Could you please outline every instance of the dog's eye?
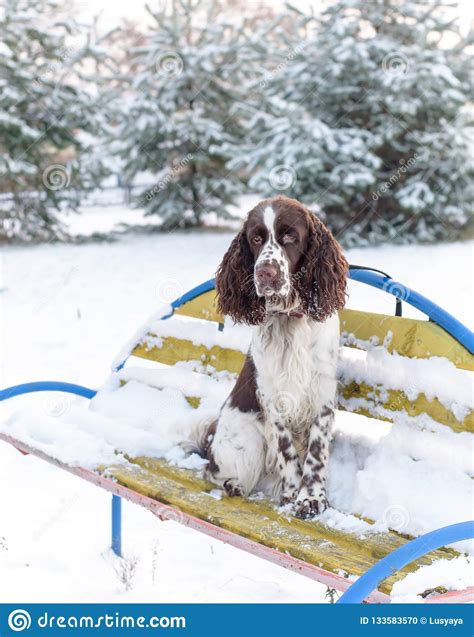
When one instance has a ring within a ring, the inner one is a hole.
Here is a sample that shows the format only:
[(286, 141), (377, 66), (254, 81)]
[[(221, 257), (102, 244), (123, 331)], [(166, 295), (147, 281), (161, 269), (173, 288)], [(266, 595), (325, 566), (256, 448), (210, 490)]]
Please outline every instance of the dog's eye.
[(262, 237), (258, 235), (254, 235), (251, 240), (253, 244), (257, 245), (261, 245), (262, 243)]
[(291, 234), (284, 234), (281, 240), (282, 245), (286, 245), (288, 244), (295, 243), (296, 242), (296, 238), (295, 235)]

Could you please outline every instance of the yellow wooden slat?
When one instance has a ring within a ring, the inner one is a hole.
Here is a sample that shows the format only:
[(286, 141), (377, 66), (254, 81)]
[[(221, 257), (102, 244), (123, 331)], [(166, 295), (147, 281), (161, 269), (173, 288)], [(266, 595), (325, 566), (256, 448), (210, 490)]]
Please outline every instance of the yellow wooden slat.
[(459, 368), (474, 371), (474, 357), (463, 346), (440, 327), (432, 322), (348, 309), (340, 311), (341, 331), (353, 334), (357, 339), (368, 341), (376, 337), (380, 346), (386, 342), (387, 350), (411, 358), (428, 358), (434, 356), (444, 357), (450, 360)]
[[(223, 497), (219, 500), (207, 495), (216, 486), (198, 477), (194, 472), (171, 466), (161, 459), (137, 458), (128, 466), (116, 466), (107, 468), (107, 474), (113, 476), (119, 483), (140, 493), (176, 508), (179, 520), (179, 510), (250, 539), (335, 573), (344, 572), (351, 575), (360, 575), (385, 555), (405, 543), (406, 539), (394, 533), (371, 533), (362, 538), (349, 533), (329, 528), (318, 522), (299, 520), (291, 516), (280, 514), (273, 504), (268, 501)], [(395, 582), (422, 564), (430, 564), (441, 558), (451, 558), (457, 554), (453, 551), (445, 549), (430, 554), (385, 581), (380, 589), (388, 593)]]
[(160, 337), (162, 342), (162, 346), (149, 346), (145, 344), (139, 345), (133, 352), (133, 356), (135, 356), (161, 363), (171, 365), (181, 361), (198, 361), (205, 365), (210, 365), (218, 371), (228, 371), (234, 373), (239, 373), (245, 360), (245, 354), (236, 350), (214, 346), (210, 349), (203, 345), (197, 345), (190, 341), (173, 337)]
[[(437, 398), (429, 399), (421, 392), (416, 399), (410, 400), (402, 390), (388, 390), (384, 388), (373, 387), (365, 383), (357, 383), (353, 381), (344, 385), (340, 384), (338, 407), (347, 411), (395, 423), (397, 419), (397, 412), (403, 411), (412, 417), (426, 414), (436, 421), (449, 427), (456, 432), (469, 432), (474, 433), (474, 412), (469, 412), (463, 420), (457, 419), (453, 412), (445, 407)], [(350, 399), (361, 399), (362, 405), (357, 407), (352, 400), (352, 405), (349, 409), (347, 401)]]
[(175, 311), (175, 314), (180, 315), (213, 321), (220, 323), (224, 323), (222, 315), (218, 313), (216, 305), (216, 294), (214, 290), (212, 290), (186, 303)]
[[(402, 390), (389, 390), (379, 387), (373, 387), (367, 384), (350, 381), (344, 384), (340, 383), (339, 407), (347, 411), (347, 399), (352, 398), (364, 399), (364, 405), (351, 408), (352, 412), (395, 423), (398, 412), (404, 411), (411, 416), (426, 414), (436, 421), (449, 427), (457, 432), (466, 431), (470, 432), (474, 431), (474, 416), (472, 411), (462, 420), (458, 420), (451, 410), (447, 409), (437, 398), (429, 399), (423, 394), (419, 394), (416, 399), (410, 400)], [(239, 374), (246, 356), (241, 352), (216, 346), (210, 349), (202, 345), (196, 345), (190, 341), (177, 339), (173, 337), (163, 337), (161, 347), (154, 346), (149, 348), (145, 345), (141, 345), (133, 351), (133, 355), (170, 365), (180, 361), (198, 361), (206, 365), (210, 365), (218, 371), (227, 371)], [(389, 413), (381, 415), (380, 408), (385, 408)]]

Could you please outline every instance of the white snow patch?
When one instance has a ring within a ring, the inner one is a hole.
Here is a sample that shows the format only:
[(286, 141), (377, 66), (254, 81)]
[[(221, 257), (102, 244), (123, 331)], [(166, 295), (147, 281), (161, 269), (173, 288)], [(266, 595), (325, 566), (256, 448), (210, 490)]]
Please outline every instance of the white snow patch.
[(422, 603), (424, 600), (416, 593), (427, 591), (439, 586), (439, 582), (443, 582), (443, 586), (448, 590), (463, 590), (474, 585), (474, 570), (471, 558), (464, 556), (460, 556), (452, 559), (440, 559), (430, 565), (426, 565), (421, 567), (401, 580), (395, 583), (392, 590), (392, 603)]
[(172, 449), (178, 444), (192, 439), (192, 431), (203, 419), (207, 421), (216, 415), (217, 411), (202, 409), (193, 409), (186, 400), (183, 394), (173, 389), (155, 389), (134, 381), (114, 390), (99, 392), (91, 401), (89, 410), (72, 405), (61, 415), (54, 417), (36, 412), (30, 408), (17, 411), (0, 426), (0, 430), (9, 435), (39, 449), (49, 455), (70, 465), (95, 469), (99, 466), (126, 462), (124, 455), (137, 456), (167, 457), (179, 466), (195, 469), (203, 465), (194, 458), (186, 458), (184, 452)]
[(156, 325), (157, 321), (162, 321), (164, 318), (173, 314), (173, 307), (169, 304), (165, 304), (153, 313), (135, 332), (131, 338), (125, 343), (117, 354), (112, 362), (111, 369), (115, 370), (117, 368), (130, 356), (133, 350), (149, 332), (152, 325)]
[[(473, 489), (471, 476), (474, 472), (471, 434), (457, 434), (448, 430), (441, 433), (420, 430), (403, 424), (391, 425), (375, 420), (359, 425), (353, 420), (356, 416), (338, 412), (330, 462), (328, 493), (331, 504), (340, 511), (356, 513), (375, 521), (374, 531), (391, 529), (404, 533), (419, 535), (443, 526), (471, 519)], [(474, 542), (463, 542), (456, 545), (459, 550), (474, 552)]]

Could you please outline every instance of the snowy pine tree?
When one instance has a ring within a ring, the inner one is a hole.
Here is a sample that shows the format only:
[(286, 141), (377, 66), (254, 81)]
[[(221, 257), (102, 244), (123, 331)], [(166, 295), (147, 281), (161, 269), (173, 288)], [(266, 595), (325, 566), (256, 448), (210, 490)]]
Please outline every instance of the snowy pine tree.
[(205, 213), (227, 216), (226, 208), (242, 190), (241, 175), (226, 169), (226, 163), (242, 136), (240, 121), (233, 114), (236, 103), (249, 97), (245, 89), (245, 79), (251, 72), (251, 55), (245, 45), (244, 26), (228, 23), (217, 1), (212, 0), (203, 7), (199, 0), (173, 0), (171, 6), (149, 11), (154, 22), (146, 45), (137, 48), (133, 64), (136, 70), (124, 92), (122, 121), (118, 131), (118, 149), (124, 161), (126, 178), (130, 181), (142, 173), (150, 174), (154, 185), (140, 195), (137, 206), (145, 206), (147, 213), (159, 215), (165, 228), (202, 225)]
[(312, 20), (302, 19), (308, 32), (293, 58), (271, 77), (266, 88), (267, 104), (264, 112), (255, 114), (249, 125), (251, 142), (233, 163), (233, 167), (247, 166), (251, 173), (259, 166), (264, 168), (251, 179), (250, 185), (269, 195), (279, 190), (302, 199), (320, 211), (346, 244), (365, 244), (383, 240), (398, 241), (417, 240), (428, 241), (459, 237), (468, 223), (472, 196), (471, 130), (465, 110), (469, 97), (465, 46), (444, 0), (338, 0)]
[(0, 9), (0, 241), (18, 239), (26, 241), (62, 238), (66, 234), (57, 217), (57, 212), (66, 200), (68, 210), (77, 209), (82, 191), (100, 176), (101, 166), (87, 152), (91, 136), (97, 133), (95, 122), (95, 98), (86, 90), (78, 70), (86, 57), (95, 58), (89, 42), (78, 45), (78, 27), (72, 18), (61, 17), (61, 3), (56, 0), (4, 0)]

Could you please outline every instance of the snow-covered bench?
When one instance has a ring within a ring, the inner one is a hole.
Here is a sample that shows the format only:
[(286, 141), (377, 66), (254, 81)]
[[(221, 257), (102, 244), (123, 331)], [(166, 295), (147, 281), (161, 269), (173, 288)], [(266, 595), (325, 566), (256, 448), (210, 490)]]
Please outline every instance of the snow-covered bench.
[[(396, 501), (382, 518), (374, 522), (364, 516), (367, 512), (378, 518), (377, 503), (366, 502), (361, 511), (349, 511), (337, 483), (333, 488), (342, 510), (331, 509), (314, 521), (298, 520), (259, 494), (250, 499), (228, 498), (200, 476), (201, 458), (181, 456), (173, 445), (189, 422), (221, 404), (242, 366), (249, 342), (248, 329), (229, 325), (216, 311), (213, 281), (208, 281), (156, 313), (134, 337), (117, 358), (113, 375), (99, 392), (61, 383), (35, 383), (0, 391), (0, 399), (39, 390), (69, 391), (91, 399), (93, 414), (74, 423), (77, 449), (100, 449), (96, 456), (91, 450), (86, 463), (78, 450), (64, 451), (70, 441), (67, 431), (54, 430), (49, 441), (46, 425), (39, 440), (13, 417), (0, 431), (0, 437), (26, 453), (32, 453), (113, 493), (111, 542), (116, 553), (120, 554), (120, 496), (145, 507), (163, 519), (171, 519), (343, 591), (382, 558), (408, 543), (407, 532), (418, 534), (427, 529), (397, 523), (397, 518), (411, 513)], [(376, 419), (375, 425), (383, 429), (385, 420), (406, 431), (413, 427), (412, 448), (402, 458), (426, 463), (426, 435), (439, 436), (439, 445), (451, 445), (454, 452), (466, 451), (457, 457), (461, 488), (470, 488), (469, 446), (474, 428), (472, 405), (473, 335), (462, 324), (420, 295), (386, 277), (354, 268), (351, 277), (379, 288), (411, 304), (427, 314), (429, 321), (350, 310), (341, 311), (340, 409)], [(421, 566), (459, 557), (460, 553), (450, 548), (441, 548), (390, 574), (366, 600), (376, 602), (388, 601), (393, 585)], [(333, 455), (343, 483), (354, 477), (360, 457), (367, 453), (363, 443), (339, 430)], [(434, 601), (459, 601), (468, 599), (473, 589), (448, 593), (440, 580), (437, 594), (431, 595), (424, 589), (416, 591)], [(120, 426), (112, 422), (131, 407), (136, 429), (123, 417)], [(90, 444), (91, 435), (103, 435), (99, 445)], [(374, 501), (381, 488), (374, 483), (371, 487)], [(424, 489), (426, 485), (410, 483), (410, 489)], [(366, 472), (366, 480), (378, 474)]]

